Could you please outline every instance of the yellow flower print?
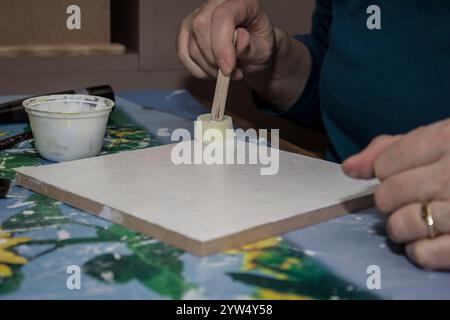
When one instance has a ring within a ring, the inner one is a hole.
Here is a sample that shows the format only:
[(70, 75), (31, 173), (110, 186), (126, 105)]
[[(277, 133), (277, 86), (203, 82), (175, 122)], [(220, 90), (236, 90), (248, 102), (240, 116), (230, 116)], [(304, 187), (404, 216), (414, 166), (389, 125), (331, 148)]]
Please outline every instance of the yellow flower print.
[(5, 250), (24, 243), (25, 243), (31, 240), (31, 238), (23, 237), (13, 237), (8, 233), (0, 229), (0, 277), (8, 277), (12, 276), (12, 270), (9, 265), (23, 265), (28, 263), (27, 259), (24, 258), (10, 251)]
[[(263, 272), (274, 276), (278, 279), (282, 280), (286, 279), (287, 275), (265, 268), (257, 263), (258, 259), (267, 254), (265, 250), (275, 247), (283, 240), (279, 237), (273, 237), (252, 244), (248, 244), (243, 246), (239, 249), (229, 250), (225, 253), (230, 254), (243, 254), (243, 264), (242, 271), (249, 271), (257, 269)], [(286, 267), (286, 263), (290, 263), (293, 262), (288, 259), (281, 267)], [(300, 261), (296, 261), (297, 263), (301, 263)]]

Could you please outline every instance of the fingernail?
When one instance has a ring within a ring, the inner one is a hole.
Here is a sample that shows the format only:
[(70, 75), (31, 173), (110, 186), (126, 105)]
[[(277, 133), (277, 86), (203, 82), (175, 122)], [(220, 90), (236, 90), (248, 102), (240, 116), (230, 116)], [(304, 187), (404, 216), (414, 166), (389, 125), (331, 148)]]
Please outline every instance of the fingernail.
[(349, 164), (349, 163), (351, 164), (357, 161), (359, 154), (355, 154), (357, 155), (354, 155), (346, 159), (344, 162), (345, 163)]
[(222, 59), (224, 58), (220, 59), (220, 68), (222, 72), (225, 76), (229, 76), (232, 70), (230, 69), (232, 69), (228, 62), (224, 59)]
[(243, 79), (244, 77), (243, 73), (241, 69), (235, 69), (233, 73), (233, 76), (234, 80), (239, 81)]
[(359, 172), (355, 171), (349, 171), (351, 172), (346, 172), (346, 173), (349, 177), (357, 179), (358, 177), (359, 179)]

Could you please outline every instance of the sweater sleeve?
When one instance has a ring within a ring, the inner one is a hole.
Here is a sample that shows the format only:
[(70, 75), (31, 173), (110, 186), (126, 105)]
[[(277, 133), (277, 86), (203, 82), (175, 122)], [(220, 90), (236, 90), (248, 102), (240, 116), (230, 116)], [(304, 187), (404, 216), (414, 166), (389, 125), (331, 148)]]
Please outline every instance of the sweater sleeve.
[(319, 88), (320, 74), (323, 60), (328, 47), (328, 36), (332, 18), (332, 0), (316, 0), (316, 8), (313, 17), (311, 34), (294, 36), (295, 39), (302, 42), (309, 50), (312, 58), (312, 67), (311, 72), (303, 93), (297, 101), (288, 111), (280, 113), (275, 111), (275, 106), (265, 101), (254, 92), (253, 93), (255, 103), (257, 107), (266, 113), (275, 116), (280, 116), (308, 128), (318, 130), (322, 130), (322, 124), (320, 115)]

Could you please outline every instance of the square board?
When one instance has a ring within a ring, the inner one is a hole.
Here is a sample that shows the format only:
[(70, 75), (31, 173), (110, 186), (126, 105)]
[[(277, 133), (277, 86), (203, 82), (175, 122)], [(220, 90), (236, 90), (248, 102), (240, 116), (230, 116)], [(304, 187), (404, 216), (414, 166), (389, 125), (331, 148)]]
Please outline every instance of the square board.
[(346, 177), (341, 171), (340, 165), (279, 150), (279, 171), (276, 175), (264, 176), (260, 174), (261, 165), (175, 165), (171, 159), (172, 145), (157, 147), (38, 167), (26, 167), (17, 169), (17, 183), (29, 189), (99, 216), (198, 255), (207, 255), (304, 227), (372, 206), (375, 181), (357, 181)]

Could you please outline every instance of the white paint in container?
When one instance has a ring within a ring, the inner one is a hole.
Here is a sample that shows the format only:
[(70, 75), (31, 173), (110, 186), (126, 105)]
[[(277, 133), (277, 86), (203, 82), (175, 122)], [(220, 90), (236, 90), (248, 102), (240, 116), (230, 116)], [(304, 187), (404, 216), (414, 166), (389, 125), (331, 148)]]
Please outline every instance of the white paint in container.
[(114, 106), (114, 102), (108, 99), (96, 96), (82, 95), (52, 95), (27, 99), (23, 103), (29, 118), (36, 148), (40, 155), (46, 159), (57, 162), (61, 162), (91, 157), (98, 155), (102, 148), (108, 117)]
[[(213, 120), (211, 114), (204, 114), (199, 116), (195, 122), (194, 127), (194, 133), (195, 141), (199, 142), (208, 143), (211, 141), (211, 136), (217, 139), (221, 142), (223, 142), (230, 139), (234, 139), (235, 135), (233, 129), (233, 122), (231, 117), (225, 115), (222, 121)], [(218, 130), (215, 132), (211, 131), (208, 133), (209, 130)]]

